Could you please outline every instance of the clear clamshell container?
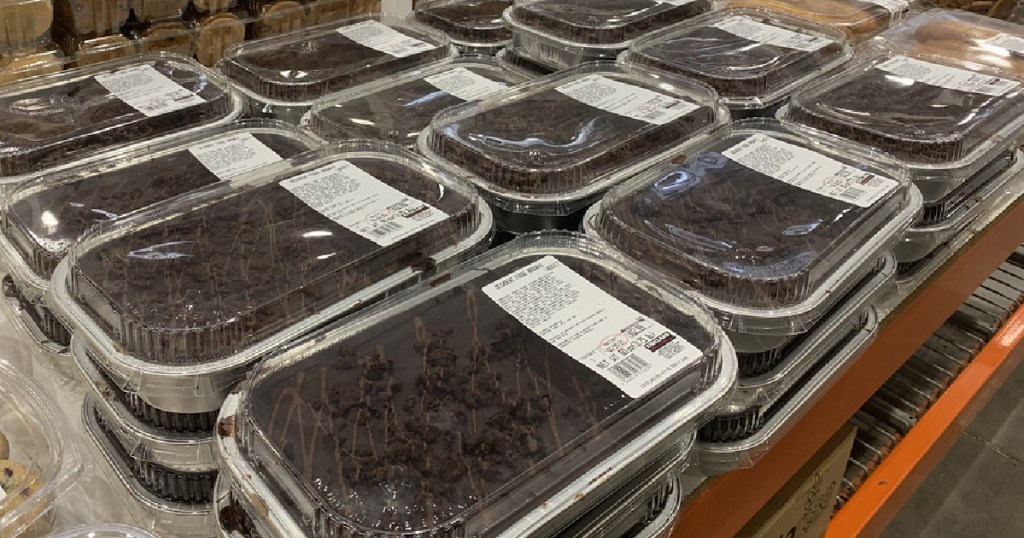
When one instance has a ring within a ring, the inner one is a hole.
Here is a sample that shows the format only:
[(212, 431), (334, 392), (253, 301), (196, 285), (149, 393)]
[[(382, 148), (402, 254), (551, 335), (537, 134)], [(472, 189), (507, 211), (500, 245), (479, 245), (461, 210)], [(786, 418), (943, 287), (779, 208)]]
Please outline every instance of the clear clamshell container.
[(233, 47), (218, 64), (219, 70), (235, 83), (245, 98), (250, 115), (272, 117), (297, 124), (316, 100), (327, 95), (448, 57), (454, 52), (447, 37), (439, 31), (408, 19), (387, 14), (378, 13), (348, 19), (341, 23), (324, 25), (245, 43)]
[(369, 138), (390, 141), (413, 149), (421, 132), (426, 128), (437, 113), (452, 106), (481, 99), (505, 88), (523, 83), (534, 77), (529, 73), (486, 56), (461, 56), (447, 59), (382, 80), (353, 88), (317, 102), (303, 122), (309, 130), (325, 141), (331, 142), (355, 138)]
[(679, 149), (686, 162), (655, 167), (610, 192), (583, 220), (588, 234), (600, 237), (636, 261), (655, 268), (668, 278), (695, 290), (700, 299), (712, 309), (731, 337), (742, 334), (765, 335), (765, 350), (774, 347), (769, 340), (785, 341), (788, 336), (809, 331), (850, 288), (873, 269), (874, 261), (890, 250), (921, 213), (921, 194), (907, 180), (904, 168), (880, 152), (819, 133), (787, 127), (773, 120), (749, 120), (735, 123), (730, 135)]
[(1019, 80), (1005, 77), (1014, 75), (988, 66), (959, 63), (954, 59), (920, 58), (886, 50), (883, 42), (880, 46), (862, 49), (858, 57), (839, 74), (794, 95), (785, 113), (785, 120), (796, 122), (883, 150), (905, 162), (926, 203), (937, 202), (1013, 147), (1024, 132), (1024, 93)]
[(52, 0), (0, 0), (0, 55), (21, 50), (32, 49), (46, 44), (49, 40), (50, 32), (54, 17)]
[(136, 393), (154, 407), (176, 413), (201, 413), (216, 410), (231, 387), (259, 357), (337, 317), (357, 309), (439, 268), (443, 269), (475, 253), (489, 242), (492, 229), (491, 213), (469, 185), (451, 171), (385, 142), (355, 141), (299, 155), (252, 177), (242, 176), (94, 229), (78, 242), (55, 272), (48, 306), (72, 329), (95, 359), (126, 392)]
[(542, 65), (520, 53), (507, 47), (499, 51), (495, 56), (499, 61), (506, 63), (531, 73), (535, 76), (542, 76), (549, 75), (555, 72), (555, 69)]
[(53, 271), (79, 237), (96, 225), (172, 198), (275, 163), (316, 147), (315, 141), (295, 128), (282, 123), (266, 120), (244, 120), (150, 143), (137, 144), (109, 154), (101, 161), (88, 162), (30, 180), (9, 195), (0, 214), (0, 253), (6, 261), (16, 302), (14, 308), (27, 314), (17, 317), (27, 323), (26, 329), (40, 341), (66, 348), (70, 336), (41, 302), (48, 289)]
[(724, 127), (728, 120), (728, 111), (718, 103), (714, 90), (692, 80), (643, 67), (602, 62), (583, 66), (496, 93), (484, 100), (455, 107), (438, 114), (419, 140), (420, 153), (450, 163), (469, 173), (479, 190), (494, 209), (499, 227), (511, 232), (526, 232), (550, 228), (576, 229), (582, 212), (615, 184), (660, 161), (670, 151), (683, 142), (703, 137)]
[(230, 121), (240, 113), (240, 101), (228, 82), (216, 74), (189, 60), (171, 55), (156, 54), (109, 62), (32, 79), (0, 89), (0, 189), (6, 191), (45, 170), (63, 169), (79, 160), (97, 161), (108, 156), (107, 151), (163, 136), (205, 128)]
[(716, 442), (703, 439), (704, 431), (699, 432), (699, 440), (696, 447), (697, 469), (707, 476), (715, 476), (735, 470), (754, 466), (816, 403), (873, 340), (878, 331), (878, 316), (872, 307), (868, 312), (867, 322), (857, 335), (825, 353), (816, 367), (811, 369), (772, 405), (762, 410), (759, 417), (760, 427), (748, 429), (745, 436), (725, 442)]
[(61, 497), (71, 486), (81, 470), (81, 457), (74, 444), (78, 441), (66, 437), (67, 427), (54, 412), (53, 403), (44, 399), (44, 390), (25, 375), (5, 363), (0, 365), (0, 492), (0, 536), (37, 536), (46, 534), (51, 529)]
[[(549, 536), (566, 527), (655, 461), (678, 450), (680, 441), (727, 396), (735, 382), (736, 364), (732, 347), (710, 315), (683, 290), (663, 286), (599, 243), (578, 234), (553, 233), (526, 236), (357, 316), (268, 360), (224, 403), (217, 431), (223, 472), (231, 478), (244, 506), (265, 506), (263, 519), (277, 525), (281, 511), (311, 536), (495, 536), (523, 538)], [(257, 461), (259, 471), (246, 472)], [(606, 316), (582, 316), (597, 311)]]
[(776, 12), (838, 28), (843, 31), (856, 43), (864, 41), (900, 22), (910, 12), (910, 2), (906, 0), (719, 0), (719, 6), (728, 8), (739, 7), (759, 9)]
[(648, 66), (697, 79), (713, 87), (731, 111), (734, 118), (757, 116), (772, 116), (794, 90), (816, 77), (836, 69), (852, 57), (852, 48), (841, 31), (792, 17), (747, 9), (727, 9), (698, 17), (636, 40), (624, 57), (624, 61)]
[(464, 54), (493, 54), (508, 44), (512, 36), (511, 31), (502, 19), (502, 12), (513, 4), (512, 0), (433, 0), (418, 2), (412, 16), (419, 22), (445, 32), (455, 46)]
[(153, 534), (138, 528), (116, 523), (108, 523), (106, 524), (100, 524), (76, 526), (48, 536), (46, 538), (156, 538)]
[(613, 60), (623, 51), (629, 48), (635, 38), (712, 10), (713, 0), (593, 0), (586, 2), (570, 0), (519, 0), (504, 12), (504, 19), (512, 31), (512, 48), (554, 69), (566, 69), (592, 60)]
[(0, 53), (0, 84), (9, 84), (34, 77), (56, 73), (62, 71), (68, 62), (61, 50), (55, 46), (49, 46), (41, 48), (9, 53)]
[(116, 34), (122, 25), (128, 21), (131, 7), (128, 0), (52, 0), (53, 6), (53, 15), (56, 22), (54, 30), (60, 29), (64, 32), (71, 35), (86, 35), (99, 36)]

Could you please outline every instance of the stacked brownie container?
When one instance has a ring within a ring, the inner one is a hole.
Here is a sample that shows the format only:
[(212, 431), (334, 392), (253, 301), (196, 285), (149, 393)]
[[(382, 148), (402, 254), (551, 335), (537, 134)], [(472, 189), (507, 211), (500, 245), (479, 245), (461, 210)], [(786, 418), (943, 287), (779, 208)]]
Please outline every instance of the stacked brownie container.
[(695, 425), (723, 402), (735, 384), (736, 364), (733, 348), (711, 315), (684, 290), (658, 283), (655, 276), (590, 238), (570, 233), (530, 234), (344, 321), (264, 362), (226, 401), (218, 421), (216, 438), (223, 464), (217, 501), (225, 536), (232, 532), (268, 538), (290, 536), (599, 536), (616, 526), (595, 528), (602, 521), (624, 526), (626, 531), (668, 527), (675, 511), (659, 519), (678, 498), (678, 473), (688, 465)]
[(504, 11), (512, 5), (512, 0), (428, 0), (417, 3), (412, 16), (415, 20), (440, 30), (446, 34), (462, 54), (494, 55), (507, 46), (511, 40), (511, 31), (502, 16)]
[(870, 47), (860, 51), (854, 65), (842, 73), (796, 94), (786, 114), (787, 119), (886, 150), (906, 164), (924, 199), (924, 212), (895, 250), (902, 280), (912, 280), (934, 257), (930, 255), (962, 231), (1010, 187), (1021, 170), (1017, 140), (1024, 134), (1024, 92), (1021, 88), (1024, 64), (1016, 59), (1017, 50), (1024, 51), (1024, 35), (1019, 26), (965, 13), (933, 10), (887, 32)]
[(873, 337), (878, 321), (873, 307), (892, 282), (896, 269), (890, 251), (921, 212), (921, 194), (907, 181), (904, 168), (879, 152), (817, 132), (785, 126), (774, 120), (748, 120), (735, 123), (730, 132), (679, 149), (680, 161), (660, 165), (613, 189), (583, 220), (587, 231), (637, 263), (658, 272), (664, 280), (688, 287), (711, 309), (737, 349), (740, 377), (737, 390), (720, 412), (700, 430), (697, 451), (701, 472), (717, 474), (753, 464), (790, 428)]

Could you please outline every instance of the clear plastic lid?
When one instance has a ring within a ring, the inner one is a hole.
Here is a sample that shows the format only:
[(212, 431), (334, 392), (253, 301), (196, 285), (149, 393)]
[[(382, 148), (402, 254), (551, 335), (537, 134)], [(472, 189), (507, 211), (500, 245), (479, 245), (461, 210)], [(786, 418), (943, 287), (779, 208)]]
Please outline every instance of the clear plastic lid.
[(637, 40), (626, 55), (628, 61), (695, 78), (712, 86), (731, 108), (747, 109), (768, 107), (786, 97), (797, 87), (814, 77), (840, 65), (852, 56), (852, 49), (843, 33), (835, 29), (782, 15), (744, 9), (727, 9), (699, 17)]
[[(908, 164), (916, 180), (942, 180), (950, 188), (934, 193), (940, 196), (975, 173), (977, 169), (1014, 145), (1024, 130), (1024, 95), (1020, 81), (1006, 77), (1007, 73), (976, 64), (968, 69), (954, 61), (930, 57), (925, 60), (876, 47), (862, 50), (856, 62), (834, 77), (794, 95), (786, 113), (788, 119), (887, 151)], [(935, 196), (925, 192), (926, 201), (933, 202)]]
[(233, 118), (240, 111), (240, 104), (229, 84), (216, 74), (189, 60), (171, 55), (156, 54), (115, 61), (32, 79), (0, 89), (0, 179), (57, 167), (94, 155), (98, 152), (172, 133), (209, 125)]
[(0, 363), (0, 536), (36, 536), (46, 534), (50, 529), (55, 516), (54, 505), (72, 484), (81, 469), (80, 457), (70, 439), (65, 437), (68, 429), (54, 413), (51, 402), (44, 399), (44, 390), (24, 374), (13, 369), (5, 363)]
[(50, 47), (40, 50), (4, 54), (0, 53), (0, 84), (8, 84), (33, 77), (56, 73), (62, 71), (67, 62), (61, 50), (55, 47)]
[(39, 46), (48, 40), (50, 29), (53, 22), (53, 5), (51, 0), (0, 0), (0, 52), (29, 49)]
[(313, 101), (325, 95), (447, 57), (451, 54), (448, 37), (437, 30), (404, 18), (379, 13), (348, 19), (342, 23), (321, 26), (237, 45), (228, 52), (218, 65), (219, 69), (245, 92), (261, 100), (295, 103)]
[[(609, 193), (588, 226), (628, 256), (654, 266), (698, 291), (719, 312), (775, 311), (780, 314), (789, 307), (807, 303), (823, 292), (842, 292), (843, 266), (866, 245), (895, 240), (919, 214), (920, 197), (907, 180), (905, 170), (885, 154), (825, 135), (787, 128), (774, 120), (737, 121), (730, 135), (679, 150), (688, 159), (682, 164), (669, 164), (655, 168)], [(889, 229), (889, 225), (907, 219), (900, 230)], [(904, 216), (906, 207), (915, 210)]]
[(434, 0), (420, 2), (416, 5), (414, 16), (416, 20), (445, 32), (454, 42), (478, 44), (485, 43), (491, 44), (508, 41), (511, 37), (511, 31), (502, 20), (502, 12), (513, 4), (512, 0)]
[(543, 76), (551, 74), (556, 70), (543, 65), (527, 57), (523, 54), (508, 47), (502, 49), (495, 54), (495, 58), (504, 63), (506, 63), (529, 72), (537, 76)]
[[(466, 244), (485, 224), (478, 197), (460, 178), (398, 147), (381, 142), (357, 141), (298, 156), (254, 179), (243, 176), (95, 229), (72, 249), (67, 285), (78, 308), (115, 343), (114, 348), (145, 362), (174, 365), (207, 363), (240, 351), (404, 271), (432, 269), (440, 252)], [(70, 316), (72, 326), (83, 322)]]
[(150, 533), (137, 528), (125, 525), (112, 523), (110, 524), (84, 525), (65, 530), (48, 536), (48, 538), (156, 538)]
[[(681, 289), (664, 288), (605, 247), (579, 234), (528, 235), (385, 303), (263, 363), (245, 387), (234, 426), (247, 459), (261, 461), (260, 479), (268, 481), (314, 536), (494, 536), (518, 528), (511, 536), (550, 535), (553, 530), (524, 515), (539, 508), (558, 510), (570, 496), (581, 512), (602, 495), (574, 495), (570, 484), (593, 467), (605, 470), (599, 481), (613, 490), (656, 458), (675, 448), (700, 412), (687, 405), (701, 399), (722, 371), (735, 370), (735, 355), (709, 313)], [(608, 467), (624, 450), (631, 462)]]
[(481, 56), (462, 56), (443, 60), (381, 81), (360, 86), (317, 102), (310, 113), (309, 128), (324, 140), (335, 141), (356, 138), (368, 138), (386, 140), (406, 146), (415, 146), (418, 137), (439, 111), (472, 100), (479, 100), (508, 87), (517, 85), (533, 78), (529, 73), (489, 57)]
[(420, 139), (420, 152), (442, 159), (470, 172), (487, 200), (500, 208), (519, 213), (567, 214), (585, 207), (609, 187), (643, 168), (680, 143), (700, 137), (724, 125), (729, 115), (718, 103), (713, 89), (691, 80), (644, 67), (603, 62), (590, 64), (495, 93), (485, 100), (458, 106), (438, 114)]
[(968, 211), (981, 193), (986, 192), (986, 188), (1015, 165), (1018, 159), (1018, 154), (1016, 150), (1006, 152), (988, 164), (971, 178), (938, 201), (924, 205), (922, 217), (915, 225), (916, 227), (937, 225), (955, 220), (961, 215)]
[(277, 122), (262, 120), (245, 120), (156, 143), (131, 146), (99, 162), (88, 163), (34, 179), (11, 193), (2, 214), (3, 241), (14, 247), (8, 255), (17, 258), (8, 262), (20, 281), (37, 279), (45, 283), (77, 238), (96, 225), (180, 195), (275, 163), (316, 147), (316, 142), (296, 129)]
[(744, 7), (762, 9), (786, 14), (794, 17), (817, 22), (838, 28), (847, 33), (854, 42), (861, 42), (883, 31), (901, 21), (909, 11), (910, 4), (909, 0), (724, 0), (721, 7)]
[(584, 2), (573, 0), (518, 0), (511, 9), (510, 16), (514, 21), (533, 30), (568, 42), (599, 45), (624, 43), (646, 33), (677, 23), (689, 18), (711, 10), (712, 0), (591, 0)]
[(55, 30), (60, 29), (65, 33), (73, 35), (89, 35), (93, 36), (110, 35), (118, 32), (119, 28), (128, 21), (130, 13), (129, 0), (52, 0)]

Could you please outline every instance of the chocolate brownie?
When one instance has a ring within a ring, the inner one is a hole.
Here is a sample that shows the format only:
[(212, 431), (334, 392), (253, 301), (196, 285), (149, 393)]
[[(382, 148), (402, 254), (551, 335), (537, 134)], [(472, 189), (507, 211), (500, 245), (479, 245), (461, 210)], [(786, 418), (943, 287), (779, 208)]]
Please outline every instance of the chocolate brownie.
[[(760, 97), (814, 74), (817, 70), (834, 62), (843, 52), (843, 42), (829, 38), (829, 44), (815, 51), (806, 51), (759, 42), (744, 38), (714, 26), (715, 20), (699, 26), (685, 28), (636, 49), (630, 55), (631, 61), (691, 77), (711, 85), (722, 96), (728, 98)], [(770, 18), (736, 17), (775, 26)], [(827, 36), (783, 26), (784, 29), (819, 38)]]
[[(30, 266), (40, 277), (48, 279), (73, 242), (85, 232), (97, 224), (222, 180), (204, 166), (187, 148), (152, 159), (144, 159), (130, 165), (106, 170), (102, 167), (91, 168), (87, 173), (76, 172), (76, 179), (33, 192), (30, 196), (17, 198), (5, 213), (2, 223), (4, 232)], [(252, 135), (284, 159), (309, 149), (307, 145), (292, 137), (270, 132), (257, 132)]]
[(512, 13), (517, 21), (530, 28), (573, 42), (589, 44), (612, 44), (621, 43), (650, 32), (682, 21), (711, 10), (713, 3), (709, 0), (695, 0), (681, 4), (651, 0), (591, 0), (584, 2), (573, 0), (539, 0), (515, 5)]
[[(602, 235), (630, 257), (657, 267), (708, 297), (735, 305), (762, 308), (782, 307), (798, 303), (902, 209), (905, 200), (903, 188), (894, 189), (867, 209), (782, 182), (728, 159), (721, 153), (750, 138), (750, 134), (736, 134), (709, 146), (705, 151), (660, 176), (655, 181), (607, 202), (599, 225)], [(860, 164), (832, 154), (833, 159), (858, 168)], [(785, 140), (791, 144), (804, 145), (794, 140)]]
[(502, 21), (502, 12), (512, 4), (512, 0), (456, 0), (452, 2), (437, 2), (418, 7), (415, 12), (415, 18), (419, 21), (445, 32), (452, 39), (463, 42), (476, 43), (494, 43), (511, 39), (511, 31)]
[[(590, 106), (564, 94), (554, 87), (504, 100), (499, 104), (486, 105), (433, 126), (433, 148), (438, 154), (501, 189), (530, 194), (570, 193), (620, 166), (668, 149), (712, 125), (717, 119), (715, 108), (701, 105), (690, 113), (662, 125), (650, 123)], [(660, 93), (664, 92), (652, 84), (608, 71), (598, 74), (610, 79)], [(677, 98), (694, 103), (689, 98), (673, 96)]]
[[(443, 45), (399, 58), (360, 44), (332, 29), (276, 40), (256, 41), (250, 46), (242, 46), (220, 63), (222, 72), (241, 86), (264, 98), (294, 102), (311, 101), (330, 93), (396, 73), (428, 62), (442, 59), (449, 55), (449, 49)], [(430, 37), (405, 27), (393, 27), (401, 33), (429, 44), (435, 43)]]
[[(622, 442), (607, 431), (634, 400), (590, 369), (539, 337), (491, 300), (480, 288), (540, 258), (529, 254), (490, 271), (257, 380), (242, 405), (241, 438), (265, 445), (284, 460), (286, 470), (263, 474), (271, 480), (299, 481), (328, 516), (320, 518), (330, 534), (349, 535), (340, 529), (353, 526), (381, 532), (417, 532), (473, 518), (503, 489), (583, 456), (588, 448)], [(647, 314), (710, 356), (717, 354), (716, 340), (697, 320), (670, 307), (642, 289), (591, 261), (556, 255), (560, 261), (630, 307)]]
[(148, 117), (114, 95), (92, 77), (65, 79), (37, 85), (35, 90), (0, 93), (0, 175), (10, 176), (35, 172), (91, 155), (97, 151), (135, 142), (213, 122), (234, 112), (231, 94), (189, 64), (174, 61), (156, 60), (123, 65), (125, 69), (146, 63), (176, 83), (203, 99), (203, 103), (172, 111), (156, 116)]
[(241, 188), (238, 193), (148, 226), (138, 227), (90, 248), (75, 260), (71, 273), (73, 294), (126, 352), (153, 363), (189, 364), (212, 361), (233, 353), (407, 268), (431, 269), (432, 255), (463, 240), (479, 219), (475, 203), (452, 189), (439, 189), (437, 183), (417, 170), (380, 157), (347, 158), (351, 164), (405, 194), (429, 204), (448, 215), (447, 219), (432, 225), (388, 247), (382, 247), (318, 212), (277, 182)]
[(790, 104), (789, 117), (796, 121), (891, 153), (897, 157), (919, 162), (943, 163), (960, 160), (980, 145), (998, 137), (1002, 129), (1014, 119), (1009, 109), (1021, 110), (1024, 105), (1024, 97), (1018, 89), (998, 96), (946, 88), (898, 77), (878, 68), (871, 68), (864, 71), (854, 71), (801, 94)]

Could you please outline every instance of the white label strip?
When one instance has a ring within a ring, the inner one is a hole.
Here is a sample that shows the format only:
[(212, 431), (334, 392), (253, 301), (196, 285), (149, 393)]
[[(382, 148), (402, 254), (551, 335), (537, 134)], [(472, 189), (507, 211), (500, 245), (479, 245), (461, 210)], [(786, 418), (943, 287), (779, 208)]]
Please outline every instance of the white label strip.
[(608, 112), (653, 124), (662, 125), (672, 122), (698, 109), (698, 105), (630, 84), (613, 80), (601, 75), (592, 74), (557, 87), (557, 91), (571, 98), (588, 105)]
[(437, 48), (436, 46), (404, 34), (380, 22), (371, 20), (339, 28), (336, 30), (349, 39), (364, 46), (394, 57), (401, 58), (428, 51)]
[(993, 96), (1001, 96), (1019, 87), (1019, 82), (952, 67), (937, 64), (903, 56), (896, 56), (876, 65), (877, 68), (895, 75), (908, 78), (925, 84), (959, 91), (983, 94)]
[(693, 345), (650, 318), (628, 307), (550, 255), (482, 288), (485, 294), (534, 333), (606, 379), (632, 398), (640, 397), (701, 356), (701, 352)]
[(257, 139), (250, 133), (240, 133), (227, 136), (205, 143), (190, 147), (189, 150), (196, 159), (221, 180), (229, 179), (282, 160), (278, 154)]
[(282, 181), (281, 185), (315, 210), (353, 232), (383, 247), (387, 247), (432, 225), (445, 220), (449, 216), (433, 206), (407, 195), (388, 185), (347, 161), (340, 161)]
[(894, 15), (904, 13), (909, 10), (909, 2), (906, 0), (864, 0), (869, 3), (881, 6)]
[(463, 101), (473, 101), (482, 99), (500, 90), (507, 88), (506, 84), (492, 80), (471, 71), (463, 67), (457, 67), (441, 73), (426, 77), (423, 80), (441, 90)]
[(831, 43), (829, 39), (822, 37), (809, 35), (762, 23), (746, 17), (732, 16), (715, 23), (714, 27), (744, 39), (764, 44), (785, 48), (809, 52), (817, 51)]
[(1024, 54), (1024, 38), (1019, 37), (1001, 33), (987, 41), (991, 45), (1007, 49), (1009, 52), (1017, 54)]
[(204, 103), (203, 99), (159, 72), (152, 65), (141, 65), (123, 69), (113, 72), (96, 75), (94, 79), (112, 94), (148, 117), (155, 117), (172, 111), (186, 108)]
[(846, 165), (819, 153), (761, 134), (757, 134), (723, 152), (724, 156), (759, 173), (800, 188), (861, 207), (868, 207), (898, 187), (899, 183), (892, 179), (874, 174)]

